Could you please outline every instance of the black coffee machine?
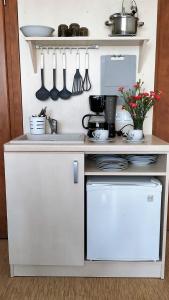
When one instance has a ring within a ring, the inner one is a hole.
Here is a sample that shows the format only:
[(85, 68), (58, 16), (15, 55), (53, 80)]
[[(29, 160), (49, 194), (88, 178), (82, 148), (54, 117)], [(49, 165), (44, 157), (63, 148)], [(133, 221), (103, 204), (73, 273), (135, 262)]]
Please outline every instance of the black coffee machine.
[[(89, 100), (90, 110), (96, 114), (89, 114), (85, 115), (82, 119), (82, 124), (83, 128), (87, 129), (88, 131), (87, 135), (90, 137), (93, 137), (92, 133), (97, 129), (102, 129), (109, 130), (109, 137), (115, 137), (115, 120), (116, 106), (117, 96), (113, 96), (99, 95), (100, 96), (91, 95), (90, 97), (89, 95)], [(85, 121), (87, 118), (87, 123), (85, 126)]]

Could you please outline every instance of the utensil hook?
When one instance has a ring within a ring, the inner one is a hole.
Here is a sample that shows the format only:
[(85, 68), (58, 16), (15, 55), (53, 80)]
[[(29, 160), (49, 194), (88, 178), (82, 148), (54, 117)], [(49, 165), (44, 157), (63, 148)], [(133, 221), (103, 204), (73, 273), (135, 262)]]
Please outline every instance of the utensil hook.
[(40, 54), (43, 55), (44, 55), (44, 48), (42, 47), (40, 47)]
[(85, 54), (88, 54), (89, 50), (87, 46), (86, 48), (86, 50)]
[(46, 47), (47, 53), (48, 55), (49, 53), (49, 47)]

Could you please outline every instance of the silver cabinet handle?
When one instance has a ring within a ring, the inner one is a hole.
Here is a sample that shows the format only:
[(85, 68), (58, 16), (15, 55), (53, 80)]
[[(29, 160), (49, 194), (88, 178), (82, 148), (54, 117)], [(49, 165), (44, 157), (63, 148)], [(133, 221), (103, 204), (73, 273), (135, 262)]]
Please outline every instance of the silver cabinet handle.
[(78, 161), (74, 161), (73, 164), (73, 172), (74, 180), (74, 184), (77, 184), (78, 182)]

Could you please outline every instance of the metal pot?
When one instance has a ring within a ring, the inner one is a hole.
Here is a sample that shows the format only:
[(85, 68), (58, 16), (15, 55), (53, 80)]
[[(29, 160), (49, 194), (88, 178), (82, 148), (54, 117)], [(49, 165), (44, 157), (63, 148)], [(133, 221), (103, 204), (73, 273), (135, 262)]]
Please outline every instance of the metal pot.
[(106, 20), (105, 25), (110, 26), (112, 26), (112, 35), (120, 35), (124, 36), (131, 35), (136, 35), (137, 31), (137, 28), (143, 26), (144, 24), (144, 22), (140, 22), (138, 21), (139, 19), (131, 14), (125, 14), (117, 13), (110, 16), (110, 21), (107, 21)]

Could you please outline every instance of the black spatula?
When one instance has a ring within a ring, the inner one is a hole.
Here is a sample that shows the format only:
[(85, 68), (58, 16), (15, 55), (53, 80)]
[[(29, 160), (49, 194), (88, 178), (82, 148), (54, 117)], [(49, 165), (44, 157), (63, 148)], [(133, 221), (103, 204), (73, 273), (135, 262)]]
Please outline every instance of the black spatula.
[(35, 93), (37, 99), (41, 101), (47, 101), (45, 100), (49, 99), (50, 95), (50, 92), (45, 88), (44, 81), (44, 55), (45, 54), (41, 53), (41, 87), (36, 93), (36, 95)]
[(50, 92), (50, 98), (55, 101), (58, 100), (59, 96), (59, 92), (57, 88), (56, 87), (56, 72), (57, 60), (56, 53), (54, 53), (53, 56), (53, 87)]
[(69, 99), (72, 95), (72, 94), (68, 89), (67, 91), (66, 84), (66, 54), (64, 53), (62, 54), (63, 70), (63, 89), (60, 91), (59, 96), (61, 99), (65, 100)]

